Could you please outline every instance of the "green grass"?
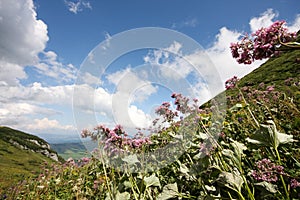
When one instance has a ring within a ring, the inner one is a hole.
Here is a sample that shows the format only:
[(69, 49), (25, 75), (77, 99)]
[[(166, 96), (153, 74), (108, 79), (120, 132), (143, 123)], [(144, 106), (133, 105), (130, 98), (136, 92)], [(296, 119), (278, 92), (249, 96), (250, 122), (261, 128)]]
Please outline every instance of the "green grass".
[[(19, 182), (22, 181), (31, 176), (33, 176), (39, 173), (41, 169), (41, 165), (45, 162), (51, 163), (55, 162), (53, 160), (40, 153), (36, 153), (36, 151), (45, 149), (44, 148), (30, 141), (31, 140), (39, 141), (37, 142), (42, 145), (47, 145), (48, 143), (44, 140), (36, 136), (25, 133), (21, 131), (15, 130), (8, 127), (0, 127), (0, 194), (1, 194), (10, 187), (15, 185)], [(25, 146), (29, 149), (27, 150), (22, 149), (12, 144), (11, 141), (17, 142), (20, 145)], [(49, 152), (56, 152), (50, 149)], [(60, 158), (61, 162), (64, 159)]]
[(12, 145), (11, 144), (0, 139), (0, 194), (6, 189), (29, 177), (37, 174), (40, 170), (40, 165), (44, 162), (52, 163), (54, 161), (46, 157), (41, 154), (37, 153), (27, 150), (22, 150)]

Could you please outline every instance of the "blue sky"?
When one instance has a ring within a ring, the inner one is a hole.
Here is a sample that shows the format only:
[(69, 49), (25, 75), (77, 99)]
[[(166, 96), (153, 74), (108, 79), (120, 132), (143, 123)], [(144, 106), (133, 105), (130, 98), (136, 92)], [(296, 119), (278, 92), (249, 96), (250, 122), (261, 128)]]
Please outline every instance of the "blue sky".
[[(203, 102), (224, 88), (220, 85), (209, 85), (217, 81), (209, 76), (216, 72), (220, 84), (234, 75), (243, 76), (260, 65), (263, 61), (256, 62), (250, 66), (238, 65), (230, 56), (229, 44), (238, 40), (241, 35), (269, 25), (276, 20), (286, 20), (288, 28), (293, 31), (300, 29), (299, 0), (284, 0), (226, 1), (226, 4), (218, 1), (190, 1), (186, 2), (175, 0), (155, 1), (109, 1), (87, 0), (0, 0), (0, 124), (23, 130), (40, 136), (49, 141), (63, 141), (78, 138), (78, 133), (82, 128), (95, 126), (97, 122), (112, 126), (116, 123), (127, 123), (128, 117), (131, 124), (142, 127), (148, 125), (153, 116), (154, 109), (161, 101), (170, 101), (169, 94), (179, 88), (178, 83), (185, 87), (185, 83), (190, 84), (186, 92), (192, 91)], [(126, 41), (115, 44), (117, 34), (126, 36), (126, 31), (144, 27), (164, 28), (164, 30), (173, 31), (197, 42), (201, 48), (189, 53), (185, 43), (176, 39), (166, 42), (167, 38), (161, 37), (164, 45), (159, 49), (144, 48), (120, 56), (108, 66), (103, 74), (98, 72), (89, 73), (86, 66), (93, 63), (99, 67), (104, 57), (98, 53), (97, 49), (104, 49), (122, 45), (131, 45)], [(156, 77), (148, 79), (140, 75), (145, 73), (149, 76), (151, 67), (165, 69), (158, 72), (168, 81), (159, 84), (151, 83)], [(195, 66), (202, 66), (200, 75), (195, 75)], [(128, 113), (122, 117), (114, 110), (121, 110)], [(180, 75), (176, 79), (175, 71)], [(217, 87), (212, 92), (211, 87)], [(73, 95), (74, 87), (77, 93)]]

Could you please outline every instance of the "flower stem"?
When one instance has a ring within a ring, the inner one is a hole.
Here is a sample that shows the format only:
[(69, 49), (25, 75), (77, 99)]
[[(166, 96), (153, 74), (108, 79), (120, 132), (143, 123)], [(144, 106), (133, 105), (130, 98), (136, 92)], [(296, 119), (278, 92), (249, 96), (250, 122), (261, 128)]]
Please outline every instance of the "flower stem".
[[(288, 191), (284, 180), (282, 174), (278, 175), (280, 176), (281, 181), (284, 188), (284, 189), (287, 199), (287, 200), (291, 199), (289, 197), (289, 192)], [(275, 149), (276, 155), (278, 159), (279, 164), (282, 165), (281, 160), (277, 147)]]
[(258, 128), (259, 126), (259, 124), (252, 112), (249, 107), (249, 105), (244, 97), (244, 96), (239, 87), (237, 86), (236, 86), (238, 90), (241, 95), (242, 99), (247, 106), (247, 109), (255, 123)]

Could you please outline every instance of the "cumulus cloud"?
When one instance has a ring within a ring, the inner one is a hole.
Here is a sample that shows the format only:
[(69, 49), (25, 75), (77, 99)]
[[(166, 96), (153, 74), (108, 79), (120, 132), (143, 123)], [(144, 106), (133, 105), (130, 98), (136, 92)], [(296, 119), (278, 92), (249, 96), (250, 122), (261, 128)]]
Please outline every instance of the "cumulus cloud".
[(77, 14), (79, 12), (83, 11), (83, 9), (90, 9), (91, 11), (92, 7), (89, 1), (78, 0), (77, 2), (73, 1), (69, 1), (65, 0), (65, 4), (70, 12), (75, 13), (73, 14)]
[(140, 70), (136, 71), (135, 70), (130, 68), (130, 67), (125, 68), (127, 69), (117, 71), (117, 72), (107, 75), (107, 80), (111, 83), (112, 83), (116, 86), (116, 90), (115, 95), (118, 96), (118, 99), (124, 99), (128, 104), (132, 103), (136, 101), (141, 102), (147, 99), (149, 96), (157, 91), (157, 88), (153, 86), (150, 82), (143, 78), (145, 78), (142, 73), (138, 73), (140, 72)]
[(13, 1), (1, 1), (0, 12), (0, 71), (0, 77), (2, 82), (8, 85), (18, 85), (21, 79), (25, 79), (28, 77), (25, 71), (24, 72), (25, 67), (32, 66), (39, 73), (44, 76), (47, 76), (59, 81), (68, 82), (72, 81), (75, 77), (76, 69), (72, 64), (65, 65), (58, 61), (58, 57), (54, 51), (45, 51), (46, 45), (49, 38), (48, 36), (47, 25), (41, 20), (37, 18), (37, 14), (32, 0), (15, 0)]
[(239, 77), (242, 77), (249, 73), (256, 68), (262, 64), (265, 60), (261, 61), (257, 61), (250, 65), (248, 65), (238, 64), (234, 58), (233, 60), (229, 47), (231, 42), (237, 42), (242, 33), (235, 31), (230, 30), (225, 27), (222, 27), (216, 37), (216, 40), (212, 46), (206, 50), (206, 52), (210, 59), (213, 63), (217, 71), (218, 72), (222, 82), (225, 83), (225, 81), (235, 75)]
[(15, 102), (13, 103), (7, 103), (1, 106), (0, 107), (0, 124), (2, 125), (13, 126), (19, 128), (24, 128), (24, 126), (30, 123), (31, 123), (31, 117), (40, 115), (53, 116), (61, 113), (52, 109), (30, 103), (20, 102)]
[(291, 32), (296, 32), (300, 30), (300, 14), (298, 14), (295, 19), (294, 22), (287, 26), (288, 30)]
[(37, 72), (42, 75), (50, 77), (59, 82), (64, 82), (66, 83), (73, 82), (76, 77), (77, 70), (78, 69), (71, 64), (66, 65), (58, 61), (57, 55), (55, 52), (51, 51), (47, 51), (42, 53), (43, 54), (43, 58), (34, 66)]
[(26, 65), (35, 64), (38, 60), (38, 53), (43, 51), (49, 38), (47, 34), (47, 25), (41, 20), (37, 19), (37, 14), (35, 11), (34, 6), (32, 0), (18, 0), (14, 1), (1, 1), (0, 12), (1, 19), (0, 24), (1, 24), (0, 29), (0, 50), (1, 60), (10, 63), (14, 63), (20, 65)]
[[(272, 9), (268, 9), (268, 10), (264, 12), (258, 17), (252, 18), (249, 23), (251, 30), (251, 32), (255, 32), (257, 30), (262, 27), (267, 27), (271, 25), (279, 15), (280, 14)], [(290, 23), (289, 22), (286, 26), (290, 32), (295, 32), (299, 31), (300, 27), (300, 14), (298, 14), (295, 18), (294, 22)]]
[(135, 105), (131, 105), (129, 108), (129, 116), (135, 127), (140, 128), (149, 128), (153, 120), (149, 114), (147, 114), (136, 106)]
[(34, 118), (33, 123), (27, 125), (23, 128), (27, 128), (25, 129), (36, 131), (36, 130), (40, 131), (47, 130), (47, 131), (52, 130), (50, 131), (57, 130), (61, 130), (68, 131), (75, 130), (75, 127), (72, 125), (62, 125), (56, 120), (51, 120), (47, 118), (43, 118), (41, 119), (35, 119)]
[(48, 40), (47, 29), (47, 25), (41, 20), (37, 19), (37, 15), (32, 0), (17, 0), (15, 1), (1, 1), (0, 12), (0, 52), (0, 72), (1, 80), (11, 85), (15, 85), (19, 83), (19, 79), (23, 79), (27, 77), (22, 66), (37, 64), (39, 60), (38, 56), (44, 49)]
[(24, 79), (28, 77), (26, 73), (25, 72), (23, 67), (17, 64), (7, 62), (3, 60), (0, 60), (0, 79), (2, 83), (2, 85), (18, 85), (20, 79)]
[(251, 30), (251, 32), (254, 32), (260, 28), (264, 27), (268, 27), (269, 26), (273, 23), (273, 19), (277, 17), (278, 17), (278, 13), (274, 12), (273, 9), (268, 9), (268, 10), (262, 13), (259, 17), (255, 17), (251, 19), (249, 23)]
[(0, 87), (0, 91), (1, 93), (0, 97), (0, 101), (4, 103), (15, 102), (32, 102), (40, 104), (49, 104), (47, 105), (54, 104), (62, 104), (66, 105), (71, 104), (73, 89), (73, 85), (54, 86), (46, 87), (41, 84), (41, 83), (36, 82), (29, 86), (4, 86)]

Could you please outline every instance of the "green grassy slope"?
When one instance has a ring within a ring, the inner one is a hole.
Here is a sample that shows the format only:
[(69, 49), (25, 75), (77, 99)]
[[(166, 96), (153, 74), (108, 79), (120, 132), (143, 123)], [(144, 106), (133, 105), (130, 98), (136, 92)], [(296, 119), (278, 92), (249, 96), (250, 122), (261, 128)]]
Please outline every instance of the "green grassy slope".
[[(247, 97), (247, 91), (256, 89), (260, 90), (265, 89), (269, 86), (273, 86), (276, 91), (280, 92), (279, 98), (285, 102), (291, 102), (283, 107), (283, 103), (276, 104), (272, 104), (272, 99), (270, 99), (270, 105), (265, 105), (269, 107), (269, 108), (274, 107), (272, 112), (273, 116), (279, 120), (279, 125), (286, 131), (284, 132), (290, 133), (298, 137), (300, 136), (300, 116), (296, 113), (299, 113), (300, 107), (300, 50), (296, 50), (292, 51), (288, 51), (283, 53), (278, 56), (272, 58), (255, 70), (241, 79), (238, 84), (240, 88), (248, 88), (248, 90), (243, 92), (245, 98), (251, 101), (251, 97)], [(230, 90), (225, 92), (227, 96), (237, 94), (237, 90)], [(295, 106), (291, 106), (292, 103)]]
[[(39, 153), (33, 152), (40, 149), (42, 148), (35, 144), (28, 141), (29, 140), (35, 140), (42, 144), (46, 145), (47, 143), (43, 140), (35, 136), (19, 131), (6, 127), (0, 127), (0, 194), (6, 189), (23, 180), (27, 177), (37, 174), (39, 172), (41, 164), (45, 162), (51, 163), (55, 161)], [(17, 141), (20, 145), (25, 145), (31, 150), (25, 150), (18, 147), (9, 142), (11, 140)]]

